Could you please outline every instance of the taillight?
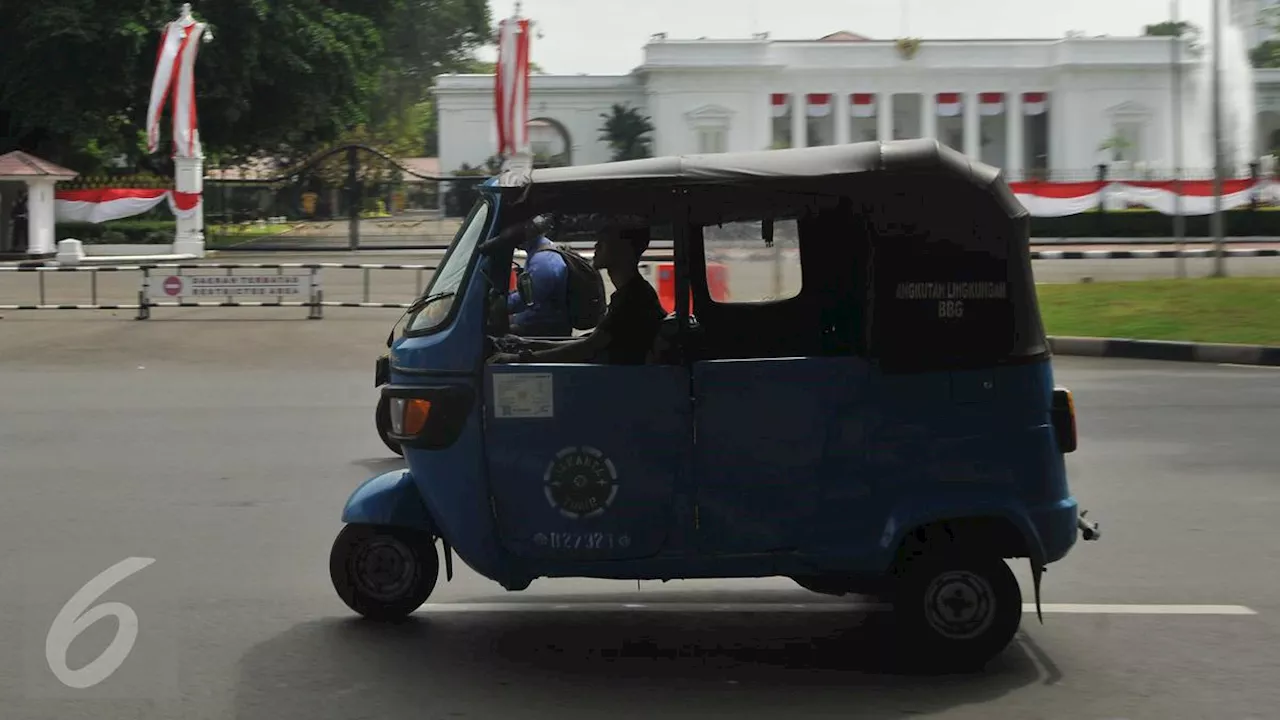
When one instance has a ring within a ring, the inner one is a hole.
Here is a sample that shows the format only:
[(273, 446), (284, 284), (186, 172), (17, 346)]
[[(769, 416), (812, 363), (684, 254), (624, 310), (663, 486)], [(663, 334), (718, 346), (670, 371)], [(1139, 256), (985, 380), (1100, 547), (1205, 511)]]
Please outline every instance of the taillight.
[(1078, 448), (1078, 435), (1075, 408), (1072, 394), (1067, 388), (1055, 388), (1053, 392), (1051, 415), (1052, 422), (1058, 446), (1063, 453), (1072, 453)]

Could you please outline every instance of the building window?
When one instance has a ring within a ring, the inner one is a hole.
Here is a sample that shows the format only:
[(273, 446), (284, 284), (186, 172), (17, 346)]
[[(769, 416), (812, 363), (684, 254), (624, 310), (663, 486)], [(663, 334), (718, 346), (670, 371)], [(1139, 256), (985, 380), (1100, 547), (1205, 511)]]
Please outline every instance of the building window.
[(698, 154), (727, 153), (733, 111), (727, 108), (715, 105), (707, 105), (687, 113), (686, 118), (690, 132), (692, 150)]
[(1118, 161), (1136, 162), (1143, 160), (1142, 143), (1142, 124), (1134, 121), (1116, 122), (1113, 128), (1113, 160)]
[(697, 130), (697, 152), (703, 154), (726, 152), (726, 133), (723, 128), (711, 127), (704, 127)]

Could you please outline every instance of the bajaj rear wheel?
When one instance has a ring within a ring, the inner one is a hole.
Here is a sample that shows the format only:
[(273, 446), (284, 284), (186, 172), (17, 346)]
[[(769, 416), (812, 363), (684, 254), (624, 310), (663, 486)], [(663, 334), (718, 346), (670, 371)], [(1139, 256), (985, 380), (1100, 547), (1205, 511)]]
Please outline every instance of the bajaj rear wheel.
[(899, 647), (907, 654), (903, 659), (924, 669), (950, 671), (976, 670), (1004, 651), (1016, 633), (1022, 617), (1022, 597), (1017, 581), (1009, 567), (1001, 558), (946, 553), (940, 556), (925, 556), (912, 563), (900, 578), (894, 593), (894, 617), (901, 639)]
[(415, 611), (429, 598), (437, 582), (439, 571), (439, 560), (432, 536), (401, 528), (352, 524), (344, 527), (335, 540), (330, 557), (331, 580), (339, 596), (355, 612), (374, 620), (393, 620), (405, 617)]
[(375, 423), (379, 436), (384, 443), (390, 450), (398, 455), (403, 456), (403, 449), (399, 443), (391, 439), (390, 434), (391, 430), (390, 407), (390, 402), (388, 398), (382, 397), (379, 401), (375, 411)]

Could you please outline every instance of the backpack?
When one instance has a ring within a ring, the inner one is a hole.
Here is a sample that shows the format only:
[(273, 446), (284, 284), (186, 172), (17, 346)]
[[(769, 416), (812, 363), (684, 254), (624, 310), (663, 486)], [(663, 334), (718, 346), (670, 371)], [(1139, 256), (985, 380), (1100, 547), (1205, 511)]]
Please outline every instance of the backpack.
[(603, 277), (590, 261), (571, 248), (557, 244), (549, 248), (542, 248), (538, 251), (548, 250), (558, 253), (565, 262), (567, 271), (568, 299), (567, 303), (570, 322), (575, 330), (593, 330), (603, 318), (607, 304)]

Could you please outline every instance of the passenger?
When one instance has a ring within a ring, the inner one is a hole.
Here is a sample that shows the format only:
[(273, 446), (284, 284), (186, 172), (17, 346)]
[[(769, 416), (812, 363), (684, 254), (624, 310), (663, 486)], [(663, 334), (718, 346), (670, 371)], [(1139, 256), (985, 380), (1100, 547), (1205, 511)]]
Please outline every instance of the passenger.
[(573, 331), (569, 310), (569, 271), (565, 260), (560, 253), (553, 251), (556, 245), (544, 235), (550, 224), (545, 216), (538, 216), (526, 222), (524, 229), (525, 237), (520, 247), (527, 253), (527, 259), (523, 275), (517, 283), (525, 289), (523, 295), (517, 287), (508, 295), (507, 310), (510, 315), (510, 332), (515, 335), (529, 337), (572, 337)]
[(635, 229), (608, 228), (595, 245), (593, 264), (596, 268), (607, 271), (615, 289), (604, 317), (596, 328), (586, 337), (536, 350), (527, 349), (519, 353), (499, 353), (493, 356), (493, 363), (583, 363), (596, 361), (616, 365), (644, 365), (667, 314), (654, 289), (639, 273), (639, 262), (650, 242), (649, 228)]

